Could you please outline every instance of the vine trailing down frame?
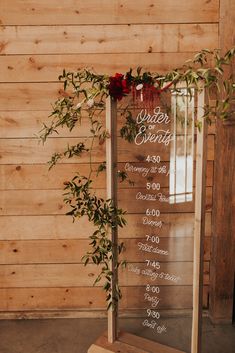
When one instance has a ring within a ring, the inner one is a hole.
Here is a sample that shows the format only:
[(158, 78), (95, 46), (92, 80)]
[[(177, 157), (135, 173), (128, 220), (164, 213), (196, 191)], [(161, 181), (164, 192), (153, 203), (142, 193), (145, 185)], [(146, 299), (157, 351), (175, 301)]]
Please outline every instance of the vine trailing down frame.
[[(82, 125), (84, 116), (89, 116), (91, 137), (89, 145), (86, 140), (75, 145), (67, 146), (63, 152), (53, 154), (49, 162), (49, 169), (64, 158), (80, 157), (81, 155), (88, 154), (90, 163), (90, 169), (88, 175), (82, 175), (78, 173), (69, 181), (65, 183), (64, 202), (70, 206), (70, 210), (67, 214), (72, 216), (74, 220), (80, 217), (86, 217), (94, 225), (95, 230), (90, 237), (90, 247), (82, 259), (84, 264), (93, 263), (101, 267), (100, 272), (94, 283), (104, 280), (103, 288), (106, 292), (107, 308), (113, 308), (121, 297), (121, 293), (118, 283), (113, 292), (111, 286), (113, 273), (109, 267), (115, 252), (121, 253), (124, 248), (124, 243), (113, 244), (108, 235), (111, 229), (126, 226), (125, 211), (115, 205), (112, 199), (105, 199), (97, 196), (93, 189), (93, 173), (97, 175), (105, 170), (105, 161), (98, 166), (97, 170), (93, 171), (92, 157), (95, 141), (102, 145), (109, 136), (100, 118), (101, 114), (105, 108), (105, 100), (109, 95), (115, 100), (121, 101), (127, 94), (132, 93), (133, 99), (136, 103), (147, 101), (147, 106), (153, 108), (163, 93), (170, 89), (177, 91), (177, 84), (184, 81), (187, 91), (190, 95), (192, 87), (198, 92), (204, 87), (209, 101), (212, 93), (216, 97), (214, 105), (204, 105), (204, 117), (209, 124), (214, 119), (234, 119), (234, 111), (230, 108), (234, 102), (235, 85), (233, 75), (227, 76), (225, 66), (234, 64), (235, 48), (231, 48), (222, 58), (217, 50), (211, 51), (204, 49), (195, 55), (193, 59), (188, 61), (180, 68), (175, 69), (165, 74), (142, 72), (141, 68), (137, 68), (135, 75), (131, 69), (125, 74), (116, 73), (114, 76), (100, 75), (86, 69), (79, 70), (75, 72), (67, 72), (65, 69), (59, 79), (63, 84), (63, 91), (54, 104), (49, 125), (44, 124), (39, 136), (40, 140), (44, 143), (50, 135), (58, 133), (57, 128), (65, 127), (72, 131), (76, 125)], [(123, 123), (120, 130), (121, 137), (132, 143), (139, 132), (138, 122), (133, 118), (128, 105), (123, 108)], [(127, 180), (132, 186), (132, 182), (128, 177), (127, 170), (117, 172), (120, 182)], [(118, 261), (117, 266), (121, 265), (125, 266), (125, 261)], [(200, 123), (195, 122), (196, 126), (200, 129)]]

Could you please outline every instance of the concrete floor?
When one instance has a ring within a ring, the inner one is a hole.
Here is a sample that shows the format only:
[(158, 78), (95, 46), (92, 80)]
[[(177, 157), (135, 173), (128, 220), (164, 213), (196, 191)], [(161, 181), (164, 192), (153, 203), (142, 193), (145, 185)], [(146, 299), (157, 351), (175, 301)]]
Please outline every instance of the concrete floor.
[[(45, 320), (0, 320), (0, 353), (86, 353), (88, 348), (102, 332), (106, 330), (106, 320), (102, 319), (49, 319)], [(220, 326), (213, 326), (209, 323), (208, 319), (204, 319), (203, 328), (203, 353), (235, 353), (235, 327), (230, 325)], [(177, 347), (183, 349), (188, 349), (190, 344), (187, 330), (189, 329), (188, 318), (180, 319), (173, 318), (167, 320), (169, 335), (161, 335), (157, 337), (158, 341), (164, 343), (165, 341), (169, 343), (169, 337), (172, 343)], [(120, 323), (121, 328), (129, 332), (142, 335), (148, 338), (152, 338), (150, 329), (143, 329), (137, 319), (122, 319)]]

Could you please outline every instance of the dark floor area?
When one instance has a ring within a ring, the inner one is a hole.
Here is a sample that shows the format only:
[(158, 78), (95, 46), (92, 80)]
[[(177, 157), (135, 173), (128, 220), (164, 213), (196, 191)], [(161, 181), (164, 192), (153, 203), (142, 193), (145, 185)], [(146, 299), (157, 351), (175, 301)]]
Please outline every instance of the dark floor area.
[[(105, 331), (107, 323), (105, 319), (49, 319), (45, 320), (0, 320), (0, 353), (86, 353), (88, 348), (103, 331)], [(211, 325), (208, 319), (204, 319), (203, 326), (203, 349), (202, 353), (235, 353), (235, 327), (231, 325), (215, 326)], [(180, 319), (176, 318), (167, 319), (168, 333), (162, 334), (156, 338), (159, 342), (166, 343), (173, 342), (172, 346), (175, 346), (182, 349), (186, 349), (190, 346), (189, 331), (189, 318)], [(131, 333), (138, 334), (153, 339), (151, 330), (143, 329), (141, 322), (136, 319), (122, 319), (120, 323), (121, 328)]]

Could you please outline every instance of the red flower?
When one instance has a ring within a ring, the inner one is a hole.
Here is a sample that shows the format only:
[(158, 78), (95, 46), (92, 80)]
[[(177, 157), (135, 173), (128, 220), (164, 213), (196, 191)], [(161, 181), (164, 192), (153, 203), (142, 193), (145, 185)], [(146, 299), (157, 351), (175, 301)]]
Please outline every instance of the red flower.
[(121, 73), (116, 73), (115, 76), (111, 76), (109, 79), (109, 83), (110, 82), (108, 87), (110, 96), (118, 100), (120, 100), (126, 95), (130, 92), (130, 86), (127, 81), (128, 80), (124, 79), (124, 75), (120, 74)]

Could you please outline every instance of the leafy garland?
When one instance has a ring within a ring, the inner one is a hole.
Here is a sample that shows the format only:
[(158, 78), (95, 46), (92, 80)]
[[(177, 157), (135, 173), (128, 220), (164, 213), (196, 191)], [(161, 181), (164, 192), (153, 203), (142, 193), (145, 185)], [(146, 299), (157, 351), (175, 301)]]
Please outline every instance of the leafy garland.
[[(141, 92), (156, 95), (160, 95), (164, 91), (170, 88), (177, 90), (177, 83), (185, 82), (189, 94), (193, 85), (195, 90), (200, 91), (203, 85), (209, 101), (213, 98), (215, 102), (214, 106), (210, 104), (204, 106), (204, 117), (209, 123), (215, 118), (223, 119), (234, 118), (234, 111), (232, 107), (235, 102), (235, 86), (233, 74), (226, 74), (226, 67), (234, 64), (235, 48), (231, 48), (223, 57), (219, 55), (219, 50), (210, 51), (205, 49), (196, 54), (193, 59), (186, 62), (181, 68), (173, 70), (164, 75), (156, 73), (142, 72), (141, 68), (137, 68), (135, 75), (131, 68), (125, 75), (116, 72), (115, 76), (99, 75), (86, 69), (79, 70), (75, 72), (68, 72), (64, 70), (59, 79), (63, 84), (63, 91), (60, 98), (55, 102), (50, 116), (52, 120), (49, 125), (44, 124), (39, 136), (43, 143), (53, 134), (58, 134), (58, 127), (65, 127), (72, 131), (76, 125), (81, 126), (85, 114), (89, 117), (91, 138), (68, 147), (61, 153), (55, 153), (49, 162), (49, 169), (64, 158), (78, 157), (87, 153), (90, 164), (89, 174), (85, 176), (77, 173), (71, 181), (65, 183), (64, 202), (69, 205), (71, 209), (67, 214), (72, 216), (74, 220), (83, 216), (87, 217), (89, 222), (93, 223), (95, 230), (90, 237), (90, 248), (81, 260), (86, 264), (91, 263), (101, 266), (100, 274), (96, 277), (95, 284), (104, 278), (103, 288), (106, 292), (107, 308), (113, 307), (121, 296), (120, 287), (116, 286), (114, 296), (111, 287), (111, 281), (113, 273), (110, 269), (110, 262), (116, 252), (121, 253), (124, 247), (123, 243), (117, 245), (113, 244), (108, 235), (111, 229), (126, 226), (125, 211), (117, 207), (111, 199), (104, 199), (97, 196), (93, 188), (92, 172), (94, 173), (92, 162), (92, 153), (96, 140), (101, 146), (109, 136), (100, 116), (105, 109), (105, 100), (109, 95), (115, 100), (120, 100), (131, 91), (135, 97)], [(123, 114), (124, 122), (120, 130), (121, 137), (132, 142), (138, 130), (137, 126), (128, 107), (126, 107)], [(105, 170), (105, 161), (97, 167), (96, 175)], [(128, 177), (125, 172), (117, 172), (121, 182)], [(125, 265), (125, 260), (116, 265)]]

